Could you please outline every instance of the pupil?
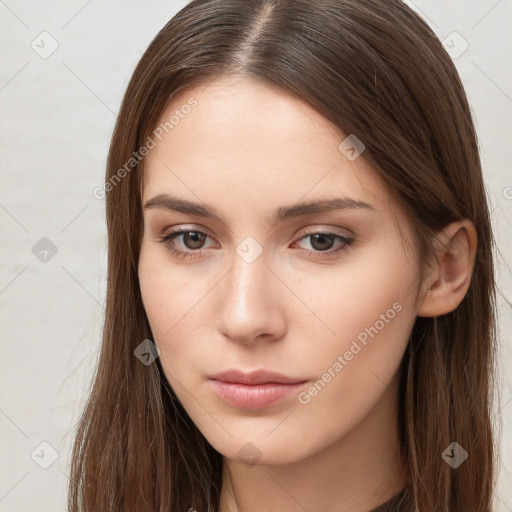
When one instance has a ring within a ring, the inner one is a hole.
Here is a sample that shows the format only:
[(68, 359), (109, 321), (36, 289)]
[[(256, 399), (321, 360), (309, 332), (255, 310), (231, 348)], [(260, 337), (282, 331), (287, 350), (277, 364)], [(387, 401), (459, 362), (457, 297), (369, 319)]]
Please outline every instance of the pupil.
[[(330, 249), (332, 246), (333, 241), (332, 240), (332, 235), (318, 234), (314, 235), (312, 235), (311, 240), (311, 244), (313, 248), (320, 251)], [(329, 240), (327, 242), (327, 247), (321, 242), (324, 241), (325, 243), (325, 240)], [(320, 240), (320, 244), (318, 244), (319, 239)]]
[[(205, 234), (197, 232), (189, 232), (185, 234), (184, 233), (184, 237), (185, 245), (190, 249), (197, 249), (201, 247), (204, 242), (204, 240)], [(187, 241), (187, 237), (192, 240), (191, 244), (190, 245)]]

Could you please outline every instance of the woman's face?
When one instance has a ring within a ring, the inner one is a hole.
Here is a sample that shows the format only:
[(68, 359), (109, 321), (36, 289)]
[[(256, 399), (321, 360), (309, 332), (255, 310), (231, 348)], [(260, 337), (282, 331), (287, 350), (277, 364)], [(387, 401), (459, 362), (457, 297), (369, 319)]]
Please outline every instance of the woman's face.
[[(226, 76), (212, 83), (179, 90), (164, 113), (145, 162), (143, 200), (145, 225), (139, 265), (141, 293), (165, 375), (188, 414), (214, 448), (228, 458), (276, 465), (296, 461), (325, 450), (355, 428), (396, 389), (399, 366), (416, 316), (419, 273), (414, 257), (408, 253), (399, 231), (411, 242), (413, 233), (405, 216), (392, 201), (380, 177), (367, 163), (356, 139), (344, 136), (313, 109), (276, 88)], [(296, 384), (270, 384), (277, 379), (261, 375), (262, 385), (225, 384), (211, 377), (234, 368), (246, 373), (262, 370), (277, 372), (292, 379)]]

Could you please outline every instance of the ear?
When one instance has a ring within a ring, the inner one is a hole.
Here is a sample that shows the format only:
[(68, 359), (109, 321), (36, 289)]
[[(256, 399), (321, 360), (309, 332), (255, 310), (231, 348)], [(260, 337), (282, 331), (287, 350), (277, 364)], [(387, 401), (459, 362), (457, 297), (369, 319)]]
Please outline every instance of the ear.
[(437, 234), (435, 241), (436, 265), (424, 279), (421, 286), (417, 315), (423, 317), (436, 317), (450, 312), (456, 309), (464, 297), (470, 284), (477, 246), (477, 237), (475, 228), (471, 221), (466, 219), (450, 224)]

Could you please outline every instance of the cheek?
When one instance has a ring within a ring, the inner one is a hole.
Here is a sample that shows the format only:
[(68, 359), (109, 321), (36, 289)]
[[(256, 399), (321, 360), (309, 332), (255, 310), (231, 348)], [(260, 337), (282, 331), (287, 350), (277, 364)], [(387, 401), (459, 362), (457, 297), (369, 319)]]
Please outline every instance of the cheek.
[[(303, 297), (305, 303), (312, 305), (313, 314), (305, 311), (303, 318), (290, 327), (303, 342), (296, 345), (300, 358), (322, 382), (317, 386), (324, 398), (316, 402), (333, 401), (339, 404), (340, 397), (347, 397), (347, 405), (356, 403), (358, 398), (360, 404), (376, 399), (384, 385), (388, 385), (400, 363), (416, 316), (415, 297), (418, 276), (416, 266), (402, 251), (401, 247), (390, 243), (375, 244), (375, 250), (358, 253), (357, 257), (350, 257), (336, 270), (328, 269), (313, 277), (303, 278), (297, 293)], [(322, 387), (331, 388), (324, 392)]]
[[(310, 368), (306, 375), (320, 375), (335, 362), (337, 357), (346, 353), (351, 366), (379, 367), (388, 364), (393, 365), (403, 352), (415, 315), (413, 306), (415, 274), (416, 269), (403, 253), (400, 244), (390, 236), (382, 236), (380, 243), (374, 243), (372, 248), (347, 254), (338, 266), (326, 266), (302, 263), (274, 268), (279, 272), (283, 281), (290, 284), (295, 297), (290, 297), (290, 290), (277, 283), (270, 293), (276, 294), (274, 302), (281, 305), (289, 321), (287, 338), (292, 345), (297, 370)], [(142, 297), (155, 342), (162, 352), (162, 362), (170, 371), (181, 364), (210, 366), (204, 361), (209, 339), (216, 338), (207, 319), (216, 312), (212, 301), (215, 294), (207, 296), (219, 279), (217, 273), (194, 270), (194, 265), (177, 265), (172, 263), (160, 244), (143, 241), (139, 265), (139, 279)]]
[(177, 267), (171, 264), (167, 255), (160, 245), (154, 247), (143, 242), (139, 264), (139, 281), (142, 299), (155, 342), (161, 352), (160, 358), (164, 369), (176, 376), (183, 365), (189, 367), (200, 360), (205, 354), (204, 347), (200, 347), (199, 340), (210, 337), (200, 332), (205, 328), (204, 315), (201, 310), (206, 302), (208, 292), (213, 286), (209, 279), (197, 279), (197, 272), (190, 267)]
[(184, 306), (193, 300), (190, 296), (194, 291), (186, 279), (180, 278), (181, 274), (172, 269), (160, 244), (154, 247), (151, 241), (144, 241), (142, 244), (138, 271), (141, 294), (145, 309), (155, 338), (160, 339), (165, 336), (181, 316), (185, 314)]
[[(327, 346), (338, 345), (340, 349), (345, 343), (376, 323), (382, 333), (391, 331), (404, 323), (409, 326), (411, 316), (416, 316), (413, 309), (418, 276), (416, 266), (393, 241), (386, 242), (384, 237), (382, 243), (374, 243), (372, 249), (355, 251), (349, 254), (338, 267), (325, 268), (320, 267), (314, 272), (301, 272), (301, 279), (296, 281), (295, 293), (309, 306), (310, 312), (303, 306), (304, 328), (308, 331), (316, 330), (321, 338), (328, 342)], [(298, 269), (292, 269), (287, 279), (293, 282), (293, 274)]]

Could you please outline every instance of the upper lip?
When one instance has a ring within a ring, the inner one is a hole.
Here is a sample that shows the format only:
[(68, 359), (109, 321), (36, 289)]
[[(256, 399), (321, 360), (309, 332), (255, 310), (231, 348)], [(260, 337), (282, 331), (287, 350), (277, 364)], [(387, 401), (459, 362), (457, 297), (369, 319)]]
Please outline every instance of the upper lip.
[(218, 380), (229, 383), (237, 383), (249, 385), (254, 385), (270, 383), (274, 383), (293, 384), (305, 382), (305, 379), (289, 377), (280, 373), (264, 370), (257, 370), (249, 372), (234, 369), (219, 373), (210, 377), (210, 379)]

